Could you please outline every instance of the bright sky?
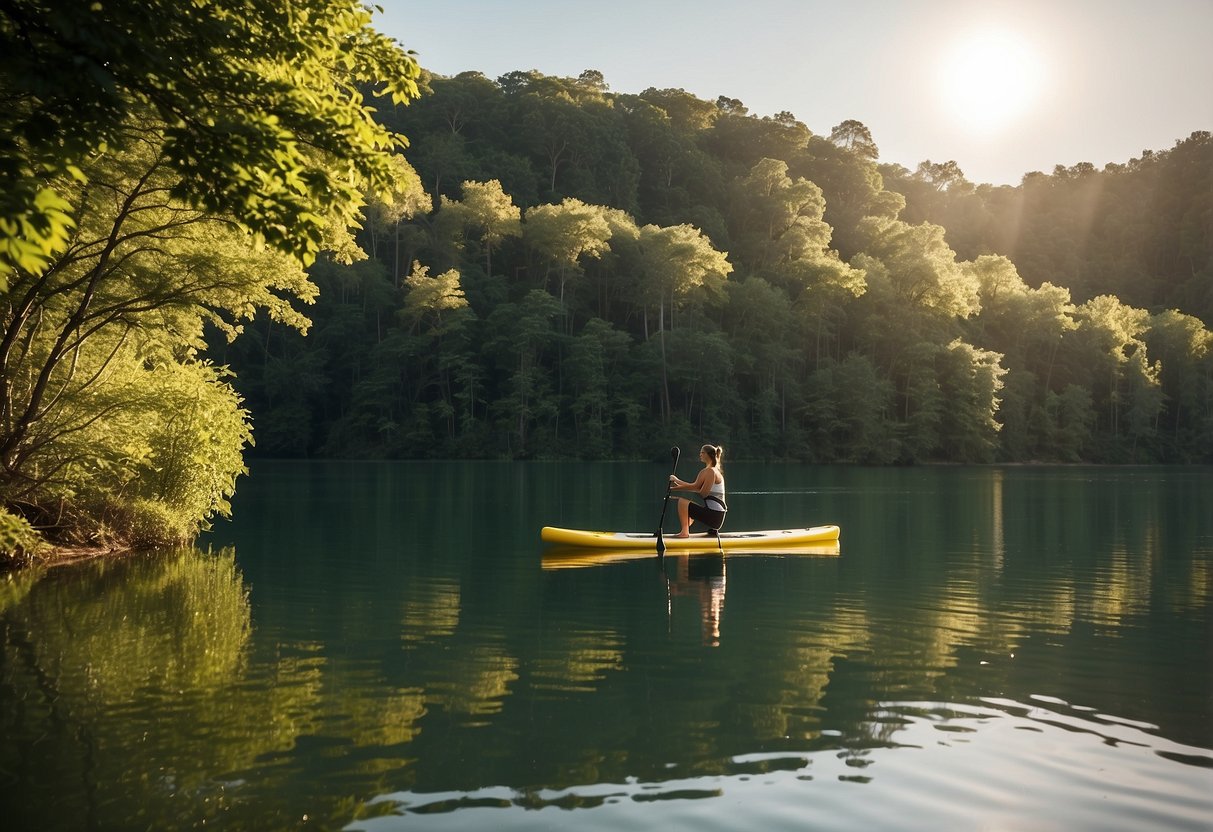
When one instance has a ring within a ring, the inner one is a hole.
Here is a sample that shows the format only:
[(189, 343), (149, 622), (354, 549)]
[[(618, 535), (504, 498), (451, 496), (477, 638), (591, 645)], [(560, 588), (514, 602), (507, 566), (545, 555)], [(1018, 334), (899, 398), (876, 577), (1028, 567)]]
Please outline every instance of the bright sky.
[(764, 116), (787, 110), (821, 136), (846, 119), (855, 118), (869, 127), (884, 162), (897, 162), (912, 170), (923, 160), (956, 161), (971, 181), (1016, 185), (1028, 171), (1051, 172), (1055, 164), (1126, 162), (1146, 149), (1165, 150), (1197, 130), (1213, 130), (1213, 0), (814, 0), (422, 0), (369, 0), (383, 7), (374, 25), (416, 53), (422, 66), (442, 76), (475, 69), (494, 79), (510, 71), (535, 69), (548, 76), (575, 77), (587, 68), (601, 70), (611, 91), (635, 94), (648, 87), (680, 88), (710, 101), (722, 95), (742, 101), (753, 115)]

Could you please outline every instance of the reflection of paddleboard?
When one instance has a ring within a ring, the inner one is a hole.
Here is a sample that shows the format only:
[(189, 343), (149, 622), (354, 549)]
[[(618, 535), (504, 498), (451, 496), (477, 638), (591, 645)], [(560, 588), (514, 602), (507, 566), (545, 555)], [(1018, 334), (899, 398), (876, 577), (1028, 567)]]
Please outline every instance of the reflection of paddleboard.
[[(554, 546), (542, 552), (542, 569), (547, 570), (598, 566), (627, 561), (645, 559), (656, 560), (655, 549), (641, 550), (614, 550), (566, 546)], [(747, 556), (759, 557), (768, 556), (836, 556), (840, 554), (840, 546), (837, 540), (783, 547), (741, 548), (730, 550), (726, 541), (724, 545), (724, 555), (729, 558)], [(719, 550), (714, 546), (666, 553), (670, 557), (693, 557), (698, 560), (701, 556), (720, 555)]]
[[(687, 538), (662, 535), (666, 550), (683, 551), (708, 551), (723, 548), (726, 552), (738, 549), (776, 549), (836, 541), (840, 533), (839, 526), (829, 525), (808, 528), (743, 532), (721, 532), (718, 537), (705, 534), (694, 534)], [(630, 533), (580, 530), (543, 527), (540, 538), (545, 542), (562, 546), (595, 549), (656, 551), (656, 536), (652, 533)]]

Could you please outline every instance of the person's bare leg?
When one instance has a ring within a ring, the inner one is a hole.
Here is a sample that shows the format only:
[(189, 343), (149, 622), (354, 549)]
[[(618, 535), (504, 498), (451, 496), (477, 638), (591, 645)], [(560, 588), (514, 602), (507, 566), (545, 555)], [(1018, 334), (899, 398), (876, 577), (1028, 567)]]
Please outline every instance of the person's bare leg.
[(677, 537), (682, 538), (689, 537), (689, 527), (690, 523), (689, 512), (689, 501), (685, 499), (679, 498), (677, 506), (678, 515), (681, 526), (681, 530)]

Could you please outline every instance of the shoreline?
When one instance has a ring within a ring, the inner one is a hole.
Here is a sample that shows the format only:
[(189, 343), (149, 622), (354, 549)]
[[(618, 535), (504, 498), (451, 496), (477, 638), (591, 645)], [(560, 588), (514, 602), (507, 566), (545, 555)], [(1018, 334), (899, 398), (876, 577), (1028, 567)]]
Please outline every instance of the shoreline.
[(22, 557), (0, 556), (0, 574), (11, 573), (33, 568), (51, 568), (76, 564), (104, 557), (121, 557), (135, 554), (137, 550), (124, 548), (69, 545), (48, 545), (37, 554)]

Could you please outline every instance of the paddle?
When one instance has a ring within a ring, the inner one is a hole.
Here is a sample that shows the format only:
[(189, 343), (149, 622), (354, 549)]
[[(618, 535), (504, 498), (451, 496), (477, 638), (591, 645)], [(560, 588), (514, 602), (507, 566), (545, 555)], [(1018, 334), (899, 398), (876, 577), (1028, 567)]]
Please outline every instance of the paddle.
[[(664, 518), (670, 497), (672, 486), (672, 481), (667, 485), (667, 493), (664, 500), (656, 535), (657, 539), (656, 547), (659, 557), (664, 555), (665, 547), (663, 536), (663, 530)], [(680, 449), (676, 446), (671, 448), (671, 455), (673, 462), (671, 473), (675, 475), (680, 453)]]

